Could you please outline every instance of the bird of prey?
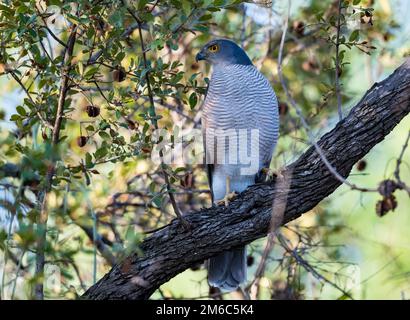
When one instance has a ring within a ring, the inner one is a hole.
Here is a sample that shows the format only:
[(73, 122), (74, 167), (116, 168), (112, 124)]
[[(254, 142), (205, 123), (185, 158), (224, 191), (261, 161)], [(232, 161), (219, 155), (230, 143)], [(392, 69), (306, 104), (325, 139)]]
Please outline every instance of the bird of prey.
[[(264, 168), (268, 168), (279, 136), (279, 126), (278, 103), (274, 92), (269, 82), (254, 66), (244, 50), (234, 42), (226, 39), (216, 39), (206, 44), (195, 57), (197, 61), (204, 60), (212, 65), (212, 73), (205, 99), (202, 106), (202, 128), (207, 169), (213, 202), (218, 203), (224, 200), (227, 205), (231, 192), (243, 192), (247, 187), (257, 182), (260, 171)], [(211, 286), (217, 287), (226, 292), (235, 290), (246, 281), (246, 247), (237, 247), (209, 259), (208, 264), (208, 281)]]

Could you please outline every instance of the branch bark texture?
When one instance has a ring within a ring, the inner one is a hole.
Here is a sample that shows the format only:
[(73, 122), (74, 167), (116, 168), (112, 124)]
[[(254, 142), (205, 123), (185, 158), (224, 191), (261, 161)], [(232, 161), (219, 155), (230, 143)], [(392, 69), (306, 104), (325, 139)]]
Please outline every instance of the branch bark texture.
[[(268, 182), (251, 186), (230, 203), (229, 207), (219, 206), (189, 213), (183, 216), (191, 224), (191, 230), (186, 231), (177, 220), (172, 221), (168, 226), (154, 233), (142, 242), (139, 252), (132, 254), (120, 263), (116, 264), (104, 277), (86, 291), (83, 297), (87, 299), (147, 299), (161, 285), (193, 265), (230, 248), (247, 244), (264, 236), (275, 228), (299, 217), (316, 206), (319, 202), (335, 191), (342, 184), (329, 171), (314, 147), (310, 147), (299, 159), (282, 170), (280, 174)], [(379, 83), (374, 84), (350, 112), (348, 116), (338, 123), (335, 128), (321, 137), (318, 144), (333, 167), (344, 177), (348, 176), (354, 164), (363, 157), (393, 129), (410, 112), (410, 58), (386, 79)], [(277, 211), (282, 211), (278, 216)]]

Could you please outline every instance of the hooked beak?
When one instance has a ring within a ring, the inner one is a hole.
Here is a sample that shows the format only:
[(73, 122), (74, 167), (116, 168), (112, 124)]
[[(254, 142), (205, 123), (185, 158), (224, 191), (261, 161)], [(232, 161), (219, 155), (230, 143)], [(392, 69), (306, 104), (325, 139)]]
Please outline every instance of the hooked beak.
[(205, 55), (201, 50), (196, 56), (196, 62), (200, 61), (201, 60), (205, 60), (206, 56)]

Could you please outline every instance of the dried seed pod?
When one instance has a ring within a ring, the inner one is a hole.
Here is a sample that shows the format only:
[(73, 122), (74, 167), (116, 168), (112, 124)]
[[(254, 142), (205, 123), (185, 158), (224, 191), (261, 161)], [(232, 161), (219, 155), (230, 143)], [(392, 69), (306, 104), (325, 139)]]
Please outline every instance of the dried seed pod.
[(280, 102), (278, 106), (279, 110), (279, 114), (282, 116), (284, 116), (288, 113), (289, 109), (288, 105), (286, 103), (282, 102)]
[(387, 42), (388, 41), (389, 41), (392, 35), (391, 33), (387, 32), (383, 34), (383, 40)]
[(254, 257), (252, 255), (248, 255), (247, 258), (247, 266), (249, 267), (253, 265), (254, 263)]
[(193, 265), (193, 267), (192, 265), (190, 269), (193, 271), (195, 271), (200, 270), (201, 266), (201, 263), (197, 263)]
[(142, 147), (141, 150), (143, 153), (148, 153), (146, 154), (151, 153), (151, 151), (152, 149), (148, 147)]
[(112, 72), (113, 78), (113, 80), (117, 82), (121, 82), (125, 80), (126, 76), (125, 68), (119, 67)]
[(387, 197), (385, 197), (381, 200), (377, 202), (376, 207), (376, 214), (380, 217), (381, 217), (385, 215), (390, 211), (394, 211), (397, 206), (397, 201), (394, 195), (392, 194), (391, 194)]
[(135, 130), (138, 127), (136, 123), (133, 121), (129, 119), (126, 119), (127, 124), (129, 129), (131, 130)]
[(295, 33), (299, 36), (303, 36), (304, 32), (305, 26), (304, 22), (300, 21), (294, 21), (293, 24), (293, 29)]
[(361, 160), (357, 163), (356, 168), (359, 171), (364, 171), (366, 169), (367, 165), (367, 164), (366, 160)]
[(86, 107), (86, 111), (89, 117), (97, 117), (100, 113), (100, 108), (97, 106), (89, 105)]
[(80, 147), (84, 147), (86, 144), (88, 140), (88, 137), (84, 136), (80, 136), (78, 137), (77, 138), (77, 145)]
[(369, 11), (365, 11), (360, 14), (360, 20), (361, 24), (366, 24), (373, 25), (373, 17), (371, 12)]
[(311, 58), (302, 63), (302, 68), (304, 71), (311, 72), (318, 72), (319, 70), (319, 66), (317, 62), (313, 59)]

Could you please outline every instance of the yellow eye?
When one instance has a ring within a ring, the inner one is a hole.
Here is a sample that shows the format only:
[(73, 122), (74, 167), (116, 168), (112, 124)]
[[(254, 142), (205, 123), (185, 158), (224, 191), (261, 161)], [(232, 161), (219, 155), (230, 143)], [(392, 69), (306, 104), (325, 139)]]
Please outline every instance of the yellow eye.
[(208, 49), (210, 52), (214, 53), (218, 51), (219, 51), (219, 46), (216, 44), (209, 46)]

